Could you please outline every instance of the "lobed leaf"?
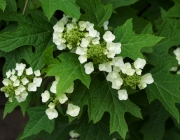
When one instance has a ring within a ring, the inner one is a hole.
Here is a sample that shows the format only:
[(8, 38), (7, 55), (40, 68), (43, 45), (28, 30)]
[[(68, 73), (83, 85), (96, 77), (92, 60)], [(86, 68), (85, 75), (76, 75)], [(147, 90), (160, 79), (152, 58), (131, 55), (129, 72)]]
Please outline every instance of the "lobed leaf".
[(63, 53), (58, 56), (58, 57), (61, 61), (61, 63), (59, 64), (55, 64), (49, 65), (47, 73), (47, 76), (59, 76), (60, 78), (60, 80), (58, 84), (57, 85), (57, 95), (59, 95), (61, 94), (67, 89), (71, 86), (72, 82), (76, 80), (77, 79), (81, 80), (82, 83), (88, 87), (89, 87), (90, 81), (90, 76), (85, 73), (85, 70), (82, 64), (79, 62), (78, 57), (76, 54), (70, 53)]
[(85, 11), (85, 14), (83, 16), (83, 20), (92, 22), (93, 23), (99, 25), (97, 26), (102, 26), (104, 22), (109, 20), (113, 11), (113, 8), (111, 4), (103, 5), (100, 0), (77, 0), (77, 4)]
[(120, 42), (122, 45), (122, 52), (119, 54), (124, 57), (128, 57), (134, 60), (136, 60), (138, 58), (143, 58), (143, 56), (141, 52), (141, 49), (145, 47), (151, 47), (158, 43), (162, 38), (162, 37), (155, 36), (151, 34), (139, 34), (137, 35), (133, 32), (132, 19), (128, 19), (122, 26), (116, 28), (114, 32), (114, 33), (116, 37), (115, 42)]
[(76, 5), (75, 0), (42, 0), (41, 2), (43, 10), (45, 14), (48, 18), (50, 21), (50, 19), (56, 10), (60, 10), (64, 12), (67, 15), (73, 18), (76, 18), (78, 20), (80, 16), (80, 14), (79, 7)]
[(26, 125), (22, 136), (21, 139), (25, 138), (34, 134), (38, 134), (39, 132), (43, 130), (49, 133), (51, 133), (52, 132), (54, 128), (55, 120), (49, 120), (45, 112), (45, 110), (48, 108), (45, 106), (35, 106), (37, 107), (33, 107), (28, 110), (28, 114), (30, 119), (29, 120)]

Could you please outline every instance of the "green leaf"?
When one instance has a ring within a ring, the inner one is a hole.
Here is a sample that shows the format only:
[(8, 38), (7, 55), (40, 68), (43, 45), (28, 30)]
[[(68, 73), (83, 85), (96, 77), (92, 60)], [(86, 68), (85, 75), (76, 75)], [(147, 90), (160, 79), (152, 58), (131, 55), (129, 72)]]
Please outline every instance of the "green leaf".
[(82, 20), (89, 21), (98, 25), (98, 26), (102, 26), (105, 21), (108, 21), (111, 16), (113, 9), (112, 5), (111, 4), (103, 5), (100, 0), (77, 0), (77, 4), (85, 11), (85, 13), (82, 18), (84, 19)]
[(28, 110), (28, 114), (30, 119), (29, 120), (26, 125), (22, 136), (21, 139), (25, 138), (34, 134), (38, 134), (39, 132), (43, 130), (49, 133), (51, 133), (52, 132), (54, 128), (55, 120), (49, 120), (45, 112), (45, 110), (48, 108), (45, 106), (35, 106), (37, 107), (33, 107)]
[(25, 115), (26, 112), (29, 107), (30, 102), (31, 100), (31, 96), (28, 96), (26, 100), (26, 101), (20, 103), (18, 102), (17, 101), (14, 97), (12, 102), (7, 101), (7, 103), (5, 104), (4, 115), (3, 113), (3, 118), (5, 118), (5, 116), (9, 113), (10, 113), (18, 106), (20, 106), (22, 114)]
[(6, 1), (4, 0), (0, 0), (0, 9), (4, 11), (6, 7)]
[(129, 100), (124, 101), (120, 101), (118, 98), (118, 95), (117, 90), (112, 89), (110, 83), (109, 83), (106, 81), (102, 82), (92, 82), (90, 86), (90, 98), (88, 112), (90, 121), (91, 120), (93, 120), (94, 123), (98, 122), (102, 117), (105, 112), (108, 112), (110, 115), (110, 133), (112, 133), (116, 131), (121, 135), (121, 137), (125, 139), (126, 133), (128, 131), (128, 127), (125, 120), (124, 116), (125, 112), (128, 112), (135, 116), (139, 118), (141, 118), (141, 113), (139, 108), (133, 103)]
[(169, 54), (169, 49), (173, 46), (178, 46), (180, 43), (179, 37), (180, 35), (180, 20), (172, 19), (167, 19), (163, 21), (163, 23), (159, 26), (158, 27), (158, 32), (156, 34), (157, 36), (161, 36), (166, 37), (159, 42), (159, 43), (154, 46), (153, 47), (153, 52), (150, 54), (148, 54), (146, 55), (149, 63), (155, 66), (159, 66), (158, 65), (163, 63), (167, 64), (168, 63), (172, 64), (172, 66), (177, 66), (177, 60), (173, 56)]
[(127, 0), (129, 1), (125, 0), (102, 0), (100, 1), (104, 4), (113, 4), (114, 9), (119, 7), (124, 6), (131, 5), (138, 1), (139, 0)]
[(175, 3), (173, 7), (171, 8), (166, 12), (165, 10), (161, 9), (161, 13), (163, 18), (179, 18), (180, 16), (180, 1), (178, 0), (173, 0)]
[(141, 131), (142, 132), (144, 136), (143, 140), (162, 140), (163, 134), (164, 136), (165, 127), (165, 123), (167, 119), (169, 116), (168, 112), (166, 111), (161, 103), (157, 102), (153, 102), (153, 104), (149, 107), (151, 107), (150, 110), (149, 115), (150, 113), (150, 117), (149, 119), (142, 128)]
[(30, 46), (25, 46), (18, 48), (10, 52), (6, 52), (0, 51), (0, 57), (3, 57), (1, 56), (5, 57), (6, 60), (4, 65), (3, 68), (3, 74), (5, 77), (5, 72), (6, 72), (10, 69), (14, 69), (16, 65), (16, 63), (20, 63), (22, 59), (26, 60), (26, 61), (29, 65), (31, 62), (31, 60), (33, 56), (32, 47)]
[(154, 83), (150, 84), (146, 89), (149, 102), (150, 102), (156, 99), (160, 100), (162, 104), (163, 104), (165, 108), (173, 117), (177, 119), (178, 123), (179, 121), (179, 114), (178, 110), (175, 105), (176, 103), (180, 103), (180, 89), (179, 91), (180, 84), (179, 86), (180, 80), (180, 76), (171, 74), (170, 73), (169, 71), (171, 67), (171, 64), (167, 64), (163, 63), (165, 64), (159, 64), (159, 66), (155, 68), (151, 71), (154, 81)]
[(109, 140), (113, 139), (109, 134), (109, 127), (108, 123), (106, 123), (102, 121), (99, 122), (95, 124), (94, 125), (92, 121), (88, 122), (88, 121), (87, 117), (84, 117), (81, 121), (77, 128), (76, 127), (75, 132), (77, 131), (79, 133), (82, 140)]
[(43, 60), (46, 65), (56, 64), (60, 64), (60, 62), (52, 56), (53, 52), (53, 45), (51, 46), (46, 48), (43, 54)]
[(17, 10), (16, 0), (6, 0), (7, 5), (6, 6), (5, 12), (12, 12), (10, 11), (16, 12)]
[(134, 60), (138, 58), (143, 58), (143, 56), (141, 52), (141, 49), (144, 47), (150, 47), (154, 45), (159, 42), (162, 38), (163, 37), (158, 37), (151, 34), (141, 34), (137, 35), (133, 32), (132, 19), (130, 19), (126, 21), (126, 23), (119, 27), (115, 29), (114, 33), (116, 37), (115, 42), (121, 42), (122, 46), (122, 52), (119, 54), (124, 57), (128, 57)]
[(61, 63), (59, 64), (55, 64), (49, 65), (47, 73), (47, 76), (59, 76), (60, 78), (60, 80), (58, 84), (57, 85), (57, 94), (59, 95), (69, 88), (71, 86), (72, 82), (76, 80), (77, 79), (81, 80), (82, 83), (88, 87), (89, 87), (90, 81), (90, 76), (85, 73), (85, 70), (82, 64), (79, 62), (78, 57), (76, 54), (70, 53), (63, 53), (58, 56), (58, 57), (61, 61)]
[(0, 34), (0, 50), (7, 52), (13, 51), (13, 50), (25, 45), (31, 45), (35, 47), (35, 52), (32, 58), (30, 59), (32, 60), (30, 65), (35, 69), (40, 69), (42, 68), (44, 64), (42, 60), (42, 54), (45, 48), (51, 44), (53, 44), (52, 43), (51, 39), (53, 30), (52, 29), (52, 21), (51, 23), (46, 20), (42, 13), (37, 11), (34, 11), (30, 13), (32, 17), (28, 17), (21, 14), (15, 13), (13, 13), (9, 14), (0, 12), (0, 18), (9, 21), (13, 21), (18, 22), (19, 25), (17, 30), (10, 31), (4, 32)]
[(64, 12), (67, 15), (73, 18), (76, 18), (78, 20), (80, 16), (80, 14), (79, 7), (76, 5), (75, 0), (41, 0), (42, 7), (45, 14), (48, 18), (49, 19), (50, 19), (56, 10), (60, 10)]

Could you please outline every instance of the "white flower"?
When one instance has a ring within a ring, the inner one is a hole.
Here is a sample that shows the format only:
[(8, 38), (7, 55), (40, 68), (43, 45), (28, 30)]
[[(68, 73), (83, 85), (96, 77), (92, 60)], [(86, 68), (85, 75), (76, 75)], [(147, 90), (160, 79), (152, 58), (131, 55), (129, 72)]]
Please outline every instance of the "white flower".
[(94, 70), (94, 67), (92, 62), (88, 62), (90, 63), (86, 63), (84, 66), (86, 75), (87, 74), (91, 74)]
[(35, 70), (37, 71), (34, 71), (35, 76), (40, 76), (41, 75), (40, 70)]
[(43, 103), (47, 102), (49, 100), (50, 96), (50, 95), (49, 91), (45, 90), (44, 93), (41, 94), (42, 100)]
[(72, 93), (74, 89), (74, 81), (69, 88), (64, 92), (66, 93)]
[(178, 69), (178, 67), (173, 67), (169, 70), (172, 71), (177, 71)]
[(33, 83), (36, 84), (37, 87), (40, 87), (42, 82), (42, 78), (40, 77), (38, 78), (34, 77), (33, 79)]
[(88, 47), (88, 46), (90, 42), (91, 41), (87, 38), (82, 38), (82, 40), (80, 46), (83, 47)]
[(6, 73), (7, 78), (9, 78), (11, 75), (11, 70), (8, 70)]
[(90, 21), (86, 21), (86, 30), (88, 31), (93, 29), (94, 28), (94, 24), (89, 22)]
[(74, 28), (74, 24), (70, 23), (69, 22), (66, 26), (67, 30), (69, 31), (73, 29)]
[(124, 65), (123, 59), (120, 55), (119, 57), (114, 57), (112, 60), (113, 65), (117, 67), (120, 67)]
[(47, 111), (45, 111), (49, 119), (51, 120), (58, 117), (58, 111), (57, 113), (56, 109), (52, 108), (54, 109), (49, 108), (47, 109), (45, 110)]
[(67, 96), (63, 93), (59, 96), (58, 95), (58, 99), (61, 104), (63, 104), (68, 100)]
[(22, 92), (26, 90), (26, 88), (22, 85), (21, 84), (18, 88), (20, 92)]
[(31, 67), (30, 66), (27, 70), (26, 68), (26, 74), (29, 75), (33, 74), (33, 71)]
[(107, 57), (110, 58), (114, 58), (116, 54), (114, 51), (110, 51), (107, 53)]
[(138, 86), (141, 90), (142, 89), (146, 88), (147, 84), (150, 84), (154, 82), (154, 80), (151, 74), (149, 73), (145, 74), (144, 76), (142, 76), (140, 81), (139, 82)]
[(73, 130), (72, 129), (69, 133), (70, 137), (72, 138), (76, 138), (80, 136), (81, 135), (77, 133)]
[(137, 69), (143, 69), (146, 64), (146, 60), (145, 59), (137, 58), (135, 62), (134, 63), (134, 67)]
[(177, 49), (173, 51), (176, 56), (180, 56), (180, 48), (177, 48)]
[(79, 29), (80, 31), (84, 31), (86, 27), (86, 22), (84, 21), (79, 21), (78, 26), (79, 24)]
[(62, 21), (58, 21), (53, 27), (54, 31), (57, 32), (63, 32), (64, 30), (64, 23)]
[(109, 51), (113, 51), (115, 54), (119, 54), (121, 51), (121, 43), (117, 43), (109, 42), (111, 43), (107, 43), (106, 46)]
[(107, 63), (99, 64), (99, 70), (102, 71), (111, 72), (112, 71), (112, 67), (110, 62), (105, 62)]
[(97, 45), (95, 44), (100, 44), (100, 42), (98, 38), (94, 38), (92, 41), (92, 44)]
[(23, 85), (27, 85), (25, 84), (29, 83), (29, 81), (25, 76), (21, 81)]
[(105, 21), (103, 24), (103, 26), (104, 30), (108, 30), (108, 27), (109, 21)]
[(21, 94), (20, 89), (16, 88), (18, 89), (15, 89), (15, 95), (17, 95)]
[(117, 78), (119, 77), (119, 73), (114, 71), (110, 72), (109, 72), (106, 78), (108, 82), (109, 81), (112, 81)]
[(16, 67), (15, 70), (19, 71), (23, 71), (25, 69), (26, 65), (22, 63), (18, 64), (20, 63), (16, 63)]
[(18, 76), (12, 75), (10, 78), (10, 80), (14, 81), (12, 82), (16, 81), (17, 77)]
[(78, 58), (81, 64), (82, 64), (87, 61), (87, 55), (80, 55)]
[(135, 69), (137, 75), (141, 75), (142, 71), (141, 69)]
[(68, 108), (66, 112), (67, 114), (73, 117), (78, 116), (80, 109), (80, 107), (76, 105), (74, 105), (70, 103), (69, 105), (68, 103)]
[(29, 83), (28, 86), (28, 91), (36, 91), (37, 89), (37, 87), (35, 83)]
[(127, 100), (128, 99), (128, 95), (126, 90), (124, 89), (118, 91), (118, 96), (119, 100)]
[(64, 50), (66, 48), (66, 44), (62, 43), (63, 44), (57, 45), (57, 49), (60, 50)]
[(87, 48), (78, 47), (77, 46), (76, 51), (75, 53), (79, 55), (86, 55), (87, 53)]
[(115, 39), (115, 35), (113, 35), (111, 31), (106, 31), (104, 35), (103, 34), (103, 39), (107, 42), (111, 42)]
[(110, 82), (112, 82), (112, 88), (115, 89), (119, 90), (121, 86), (123, 83), (123, 79), (121, 77), (117, 77), (119, 78), (113, 79), (114, 80)]
[(113, 71), (118, 72), (122, 71), (121, 70), (119, 67), (115, 66), (113, 66)]
[(56, 93), (56, 87), (58, 82), (56, 81), (54, 81), (51, 86), (50, 89), (50, 90), (52, 93)]
[(135, 73), (135, 70), (131, 68), (131, 64), (127, 62), (128, 63), (124, 63), (126, 64), (122, 65), (120, 69), (123, 71), (121, 72), (128, 75), (131, 76)]
[(9, 79), (3, 79), (2, 83), (6, 86), (7, 86), (12, 83), (11, 82)]
[(20, 94), (15, 96), (15, 98), (16, 98), (18, 102), (22, 102), (25, 101), (27, 96), (28, 96), (28, 93), (25, 91), (24, 91)]
[(89, 30), (89, 36), (94, 38), (95, 37), (99, 36), (98, 35), (98, 32), (92, 28), (93, 29)]
[(16, 79), (13, 84), (14, 87), (16, 87), (20, 85), (20, 81), (17, 79)]
[(12, 69), (11, 74), (12, 75), (14, 75), (16, 71), (14, 70), (16, 69)]

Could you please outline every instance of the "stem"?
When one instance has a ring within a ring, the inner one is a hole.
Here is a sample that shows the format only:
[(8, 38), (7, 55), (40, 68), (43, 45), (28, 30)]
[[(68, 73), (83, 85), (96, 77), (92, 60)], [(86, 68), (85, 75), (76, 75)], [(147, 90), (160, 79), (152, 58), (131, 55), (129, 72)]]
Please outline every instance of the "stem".
[(28, 3), (28, 0), (26, 0), (23, 11), (23, 15), (24, 14)]

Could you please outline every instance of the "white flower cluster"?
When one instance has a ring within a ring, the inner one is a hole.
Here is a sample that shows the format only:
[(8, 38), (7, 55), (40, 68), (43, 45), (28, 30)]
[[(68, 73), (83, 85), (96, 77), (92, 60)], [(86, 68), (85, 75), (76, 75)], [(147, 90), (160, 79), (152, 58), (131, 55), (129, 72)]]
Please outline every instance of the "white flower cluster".
[(77, 140), (78, 137), (80, 137), (80, 134), (77, 133), (73, 130), (72, 129), (69, 133), (70, 138), (71, 136), (70, 140)]
[[(173, 51), (175, 55), (179, 65), (180, 65), (180, 47), (177, 48)], [(170, 71), (175, 72), (178, 74), (180, 74), (180, 69), (177, 68), (179, 67), (172, 67), (170, 70)]]
[(151, 84), (154, 81), (150, 73), (141, 76), (142, 70), (146, 64), (146, 60), (138, 58), (132, 65), (128, 62), (124, 62), (122, 57), (116, 57), (116, 55), (121, 53), (121, 42), (116, 42), (118, 43), (112, 42), (115, 40), (115, 36), (112, 32), (108, 30), (108, 20), (103, 25), (105, 33), (100, 38), (100, 33), (94, 28), (94, 24), (87, 21), (80, 21), (78, 22), (74, 19), (70, 20), (70, 18), (64, 15), (63, 18), (54, 25), (53, 42), (58, 46), (56, 47), (60, 50), (67, 48), (74, 50), (70, 52), (73, 52), (80, 56), (78, 58), (81, 64), (84, 64), (85, 72), (87, 74), (91, 74), (94, 70), (94, 64), (98, 64), (99, 71), (103, 71), (108, 72), (106, 79), (112, 83), (112, 88), (118, 90), (119, 100), (127, 100), (128, 96), (127, 92), (125, 88), (129, 86), (135, 89), (137, 85), (141, 89), (147, 88), (147, 84)]
[(100, 38), (100, 33), (96, 30), (94, 28), (94, 24), (89, 22), (90, 21), (82, 21), (76, 22), (75, 18), (74, 20), (73, 18), (71, 21), (69, 17), (64, 15), (62, 19), (56, 23), (53, 28), (54, 30), (53, 37), (53, 41), (57, 46), (58, 49), (61, 50), (65, 49), (66, 47), (69, 49), (73, 49), (74, 52), (79, 56), (78, 58), (81, 64), (82, 64), (88, 61), (89, 62), (84, 65), (85, 69), (85, 71), (88, 75), (94, 71), (94, 67), (93, 64), (99, 64), (99, 69), (102, 70), (107, 68), (105, 67), (109, 68), (109, 62), (108, 64), (109, 59), (111, 59), (115, 57), (115, 55), (120, 53), (121, 51), (121, 43), (114, 43), (115, 35), (113, 35), (111, 31), (108, 31), (108, 22), (107, 20), (104, 24), (104, 30), (106, 31), (103, 36), (103, 39)]
[[(58, 117), (58, 113), (56, 109), (55, 108), (56, 104), (61, 103), (59, 104), (64, 104), (67, 100), (68, 102), (68, 97), (67, 97), (65, 93), (70, 93), (72, 93), (74, 89), (74, 83), (72, 83), (72, 85), (65, 91), (66, 92), (60, 95), (61, 96), (57, 96), (56, 92), (57, 94), (56, 88), (58, 83), (60, 79), (60, 78), (56, 76), (55, 79), (55, 80), (52, 84), (50, 88), (50, 91), (51, 92), (47, 91), (49, 90), (43, 91), (45, 92), (41, 94), (43, 104), (44, 103), (49, 102), (48, 107), (48, 109), (46, 109), (46, 113), (48, 117), (50, 120)], [(73, 117), (78, 116), (80, 109), (80, 107), (76, 105), (71, 104), (73, 103), (68, 103), (68, 105), (66, 113), (71, 116)], [(52, 98), (50, 92), (53, 93)]]
[[(128, 86), (129, 86), (135, 90), (137, 85), (140, 89), (143, 89), (147, 87), (147, 84), (150, 84), (154, 82), (154, 81), (151, 74), (149, 73), (146, 74), (142, 76), (141, 73), (146, 63), (146, 62), (144, 59), (138, 58), (132, 65), (128, 62), (124, 63), (122, 57), (114, 57), (112, 60), (111, 64), (108, 69), (109, 70), (106, 79), (112, 83), (112, 88), (118, 90), (118, 94), (119, 100), (127, 100), (128, 98), (127, 90), (125, 89), (121, 89), (121, 87), (125, 88)], [(105, 70), (102, 70), (107, 72), (106, 68)]]
[(1, 88), (1, 91), (5, 92), (5, 96), (8, 97), (9, 97), (9, 101), (12, 101), (13, 96), (14, 97), (16, 98), (18, 102), (22, 102), (26, 100), (26, 98), (28, 95), (28, 90), (29, 92), (33, 91), (33, 92), (37, 91), (37, 88), (40, 87), (42, 82), (42, 78), (38, 76), (42, 75), (41, 74), (39, 70), (33, 71), (34, 70), (30, 67), (26, 69), (26, 64), (20, 63), (16, 63), (16, 68), (8, 71), (6, 73), (6, 77), (2, 82), (4, 85), (5, 86)]

